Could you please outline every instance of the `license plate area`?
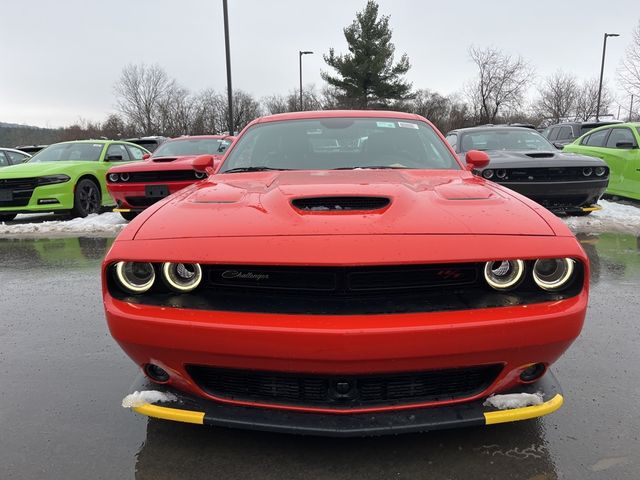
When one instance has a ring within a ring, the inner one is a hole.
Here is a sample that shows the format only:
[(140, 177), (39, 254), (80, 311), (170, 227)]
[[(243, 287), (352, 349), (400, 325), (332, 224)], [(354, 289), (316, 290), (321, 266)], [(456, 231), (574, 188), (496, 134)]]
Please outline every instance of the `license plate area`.
[(12, 201), (13, 199), (13, 192), (10, 190), (0, 190), (0, 201)]
[(163, 198), (169, 195), (169, 189), (167, 185), (146, 185), (145, 188), (145, 196), (148, 198)]

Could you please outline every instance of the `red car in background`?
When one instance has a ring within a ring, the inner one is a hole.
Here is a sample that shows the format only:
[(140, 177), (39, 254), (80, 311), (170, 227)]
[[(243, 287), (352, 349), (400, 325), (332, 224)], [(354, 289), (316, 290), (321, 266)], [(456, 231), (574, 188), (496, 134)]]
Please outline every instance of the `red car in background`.
[(144, 157), (145, 161), (131, 164), (115, 166), (107, 172), (107, 187), (111, 196), (116, 202), (115, 212), (119, 212), (125, 219), (130, 220), (147, 207), (167, 196), (174, 193), (191, 184), (203, 179), (208, 175), (203, 171), (194, 169), (194, 161), (205, 156), (211, 156), (210, 163), (212, 168), (216, 158), (220, 158), (233, 141), (235, 137), (216, 135), (205, 135), (201, 136), (186, 136), (168, 140), (158, 147), (150, 157)]
[[(553, 412), (563, 404), (561, 389), (550, 368), (580, 333), (588, 304), (589, 268), (587, 257), (568, 227), (552, 213), (518, 193), (471, 173), (490, 162), (486, 152), (469, 151), (464, 165), (434, 126), (418, 115), (387, 111), (322, 111), (276, 115), (255, 120), (244, 129), (212, 176), (149, 208), (119, 234), (103, 263), (103, 299), (110, 333), (145, 375), (132, 389), (164, 391), (162, 402), (131, 405), (140, 414), (183, 422), (323, 435), (370, 435), (500, 423), (537, 417)], [(537, 398), (537, 403), (500, 409), (486, 397), (506, 393)]]

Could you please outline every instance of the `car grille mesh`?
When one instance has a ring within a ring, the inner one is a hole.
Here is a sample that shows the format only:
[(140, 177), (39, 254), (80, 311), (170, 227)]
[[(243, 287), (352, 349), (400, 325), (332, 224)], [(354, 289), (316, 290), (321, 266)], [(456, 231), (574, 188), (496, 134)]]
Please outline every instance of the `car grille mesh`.
[(492, 178), (493, 181), (499, 182), (553, 182), (591, 180), (602, 180), (607, 178), (608, 174), (608, 168), (604, 176), (596, 177), (593, 173), (588, 177), (583, 174), (583, 167), (549, 167), (547, 168), (537, 167), (535, 168), (527, 168), (505, 169), (507, 175), (503, 178)]
[(390, 204), (390, 199), (386, 197), (339, 196), (311, 197), (294, 199), (291, 203), (297, 209), (309, 211), (361, 211), (378, 210), (384, 208)]
[(365, 375), (316, 375), (215, 368), (201, 365), (190, 365), (185, 368), (198, 386), (210, 395), (231, 400), (250, 401), (259, 403), (344, 409), (371, 406), (397, 405), (446, 401), (469, 397), (479, 394), (491, 385), (501, 371), (500, 365), (478, 366), (453, 369), (395, 374)]
[(180, 181), (192, 181), (199, 180), (196, 176), (195, 170), (187, 170), (152, 171), (144, 172), (132, 172), (129, 174), (130, 178), (127, 183), (136, 182), (157, 182)]

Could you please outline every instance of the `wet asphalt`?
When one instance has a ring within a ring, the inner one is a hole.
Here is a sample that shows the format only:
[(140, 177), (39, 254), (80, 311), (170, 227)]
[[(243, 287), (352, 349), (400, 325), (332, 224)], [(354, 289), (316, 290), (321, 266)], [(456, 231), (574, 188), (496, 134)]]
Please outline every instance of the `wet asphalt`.
[(122, 408), (120, 403), (137, 374), (136, 368), (108, 335), (101, 302), (99, 264), (112, 240), (104, 238), (0, 238), (0, 479), (179, 479), (202, 478), (229, 479), (531, 479), (640, 479), (640, 293), (640, 238), (624, 234), (605, 233), (596, 235), (578, 235), (592, 261), (592, 290), (588, 316), (581, 336), (554, 368), (565, 392), (565, 405), (557, 412), (541, 419), (502, 425), (396, 436), (358, 439), (327, 439), (205, 427), (148, 419)]

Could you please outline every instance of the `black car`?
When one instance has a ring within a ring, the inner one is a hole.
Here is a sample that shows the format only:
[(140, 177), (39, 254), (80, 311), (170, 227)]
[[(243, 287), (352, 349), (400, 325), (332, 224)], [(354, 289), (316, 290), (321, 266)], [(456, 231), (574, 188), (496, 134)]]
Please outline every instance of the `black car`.
[(19, 146), (13, 147), (17, 150), (19, 150), (26, 153), (30, 155), (33, 155), (43, 149), (47, 147), (49, 145), (21, 145), (23, 146)]
[(502, 127), (496, 126), (465, 128), (451, 131), (445, 136), (463, 162), (467, 151), (472, 150), (486, 151), (490, 158), (490, 164), (486, 167), (473, 172), (511, 189), (534, 200), (555, 213), (578, 215), (586, 215), (599, 208), (596, 204), (607, 188), (609, 177), (609, 168), (605, 162), (596, 158), (580, 155), (560, 152), (535, 130), (518, 127)]
[(618, 121), (600, 121), (598, 122), (569, 122), (552, 125), (544, 129), (541, 133), (546, 138), (555, 146), (560, 149), (565, 145), (571, 143), (576, 139), (592, 129), (602, 126), (618, 123)]
[(148, 137), (143, 137), (126, 139), (125, 141), (139, 145), (146, 149), (150, 152), (154, 152), (156, 148), (166, 141), (168, 137), (158, 136), (146, 136)]

